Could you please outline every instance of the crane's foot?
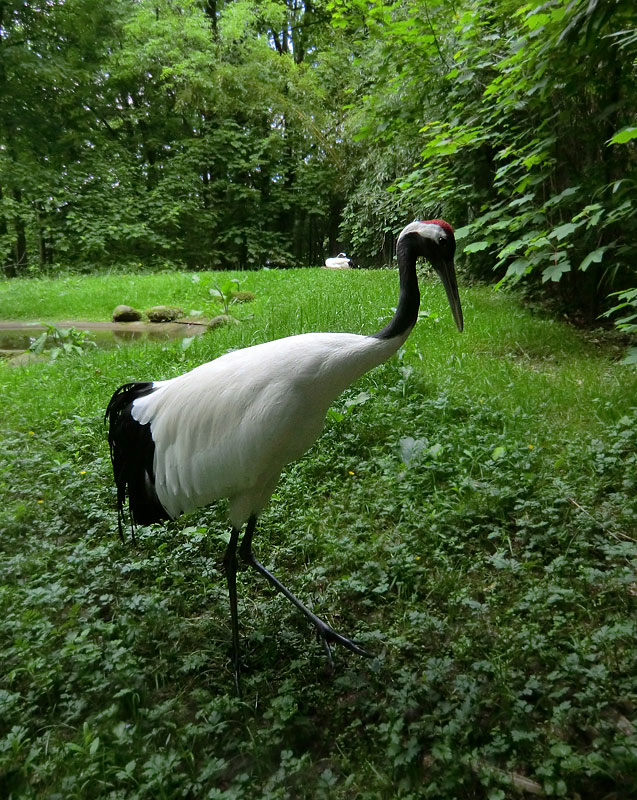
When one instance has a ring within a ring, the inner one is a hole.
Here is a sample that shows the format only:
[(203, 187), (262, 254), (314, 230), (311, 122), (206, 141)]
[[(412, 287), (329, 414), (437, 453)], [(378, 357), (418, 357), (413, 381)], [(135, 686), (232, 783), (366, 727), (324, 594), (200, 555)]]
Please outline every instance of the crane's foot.
[[(256, 523), (256, 516), (251, 516), (239, 550), (241, 558), (259, 572), (299, 610), (303, 613), (308, 620), (314, 624), (317, 632), (317, 637), (324, 647), (330, 666), (333, 667), (333, 661), (330, 644), (339, 644), (356, 654), (367, 657), (374, 657), (358, 644), (335, 631), (311, 611), (267, 569), (257, 560), (252, 551), (252, 538)], [(231, 590), (231, 605), (236, 608), (236, 601), (232, 602), (232, 588)], [(233, 618), (233, 629), (237, 630)], [(236, 547), (236, 539), (232, 538), (231, 545), (234, 541)], [(237, 637), (234, 642), (239, 642)], [(233, 538), (235, 530), (233, 528)], [(234, 635), (238, 637), (238, 632)]]
[(328, 625), (321, 620), (315, 621), (317, 638), (321, 642), (326, 653), (330, 668), (334, 669), (334, 664), (330, 644), (339, 644), (354, 653), (371, 659), (374, 656), (352, 640), (338, 633)]

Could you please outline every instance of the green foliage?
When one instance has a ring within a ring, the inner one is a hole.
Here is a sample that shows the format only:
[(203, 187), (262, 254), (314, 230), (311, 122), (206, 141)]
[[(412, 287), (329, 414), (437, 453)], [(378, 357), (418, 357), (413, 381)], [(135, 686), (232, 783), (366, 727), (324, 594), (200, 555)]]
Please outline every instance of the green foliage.
[[(632, 289), (621, 292), (614, 293), (612, 296), (616, 297), (620, 302), (607, 311), (603, 316), (611, 316), (621, 311), (621, 316), (616, 316), (614, 320), (616, 326), (621, 330), (631, 334), (637, 333), (637, 289)], [(622, 363), (629, 365), (637, 365), (637, 347), (629, 347), (627, 352)]]
[[(634, 14), (631, 2), (577, 4), (559, 0), (534, 0), (523, 5), (508, 2), (426, 3), (414, 0), (401, 6), (332, 4), (338, 20), (358, 35), (365, 62), (372, 65), (374, 83), (358, 103), (359, 130), (370, 145), (369, 160), (391, 165), (391, 153), (404, 147), (419, 148), (411, 164), (394, 162), (394, 178), (382, 188), (402, 197), (393, 206), (421, 217), (443, 216), (455, 220), (470, 274), (512, 284), (523, 280), (590, 320), (603, 309), (606, 293), (634, 282), (635, 210), (633, 200), (636, 181), (633, 119), (636, 96)], [(353, 223), (346, 208), (345, 227), (353, 232), (364, 229), (372, 215)], [(382, 191), (370, 202), (380, 213), (385, 202)], [(358, 196), (349, 207), (362, 211)], [(397, 215), (392, 229), (399, 229), (402, 220)]]
[[(632, 332), (637, 331), (637, 288), (625, 291), (615, 293), (615, 295), (621, 302), (608, 311), (605, 316), (608, 316), (621, 310), (624, 314), (616, 319), (616, 324), (620, 329)], [(625, 315), (625, 311), (629, 311), (629, 315)]]
[(628, 126), (615, 134), (611, 139), (609, 143), (612, 144), (623, 144), (636, 138), (637, 138), (637, 127), (633, 126)]
[[(388, 271), (269, 270), (251, 276), (254, 317), (189, 344), (143, 344), (13, 368), (0, 365), (0, 391), (9, 414), (0, 415), (0, 663), (0, 795), (9, 798), (318, 798), (504, 798), (526, 791), (585, 800), (635, 796), (635, 583), (637, 468), (636, 374), (616, 364), (611, 344), (584, 339), (567, 326), (523, 311), (512, 298), (478, 287), (462, 290), (468, 327), (457, 335), (440, 284), (422, 283), (423, 316), (399, 356), (366, 376), (333, 405), (324, 435), (305, 458), (286, 469), (254, 541), (259, 556), (317, 610), (377, 654), (371, 662), (337, 651), (335, 673), (325, 670), (323, 651), (289, 604), (249, 570), (238, 575), (246, 667), (243, 703), (235, 698), (229, 659), (228, 603), (222, 560), (228, 532), (223, 508), (213, 508), (169, 524), (139, 529), (137, 543), (119, 543), (103, 410), (113, 388), (130, 379), (169, 377), (233, 348), (309, 329), (375, 331), (392, 311), (397, 277)], [(62, 292), (71, 319), (86, 297), (121, 294), (124, 276), (83, 278), (84, 296), (72, 281), (37, 282), (43, 314)], [(147, 297), (171, 286), (201, 299), (201, 286), (178, 274), (130, 277), (130, 286)]]
[[(240, 281), (237, 279), (230, 279), (222, 284), (221, 286), (215, 283), (208, 291), (209, 295), (217, 302), (222, 304), (224, 312), (227, 316), (229, 312), (230, 305), (236, 302), (236, 297), (239, 292)], [(194, 275), (194, 278), (199, 277)]]
[(38, 354), (48, 351), (52, 362), (61, 356), (81, 356), (87, 349), (97, 346), (87, 331), (80, 331), (73, 327), (69, 328), (61, 328), (51, 324), (46, 324), (45, 330), (30, 344), (29, 351)]
[[(56, 270), (60, 265), (84, 268), (142, 259), (145, 265), (172, 263), (190, 267), (253, 268), (269, 264), (317, 263), (324, 259), (325, 238), (334, 237), (338, 222), (333, 216), (342, 148), (333, 135), (341, 119), (339, 104), (344, 76), (328, 65), (341, 43), (318, 8), (279, 1), (254, 3), (146, 2), (131, 3), (109, 0), (96, 8), (92, 0), (75, 0), (71, 3), (49, 3), (36, 12), (26, 6), (0, 9), (0, 94), (3, 111), (0, 124), (0, 258), (7, 275)], [(326, 68), (318, 64), (318, 53), (328, 51)], [(311, 70), (303, 62), (311, 52)]]
[(8, 276), (117, 265), (228, 269), (317, 264), (342, 249), (368, 267), (392, 262), (396, 233), (407, 219), (445, 216), (457, 227), (464, 269), (470, 277), (506, 285), (520, 284), (570, 316), (590, 323), (609, 307), (607, 295), (635, 286), (635, 128), (637, 41), (633, 0), (608, 2), (447, 0), (297, 3), (292, 0), (149, 2), (75, 0), (42, 7), (2, 5), (0, 18), (0, 263)]

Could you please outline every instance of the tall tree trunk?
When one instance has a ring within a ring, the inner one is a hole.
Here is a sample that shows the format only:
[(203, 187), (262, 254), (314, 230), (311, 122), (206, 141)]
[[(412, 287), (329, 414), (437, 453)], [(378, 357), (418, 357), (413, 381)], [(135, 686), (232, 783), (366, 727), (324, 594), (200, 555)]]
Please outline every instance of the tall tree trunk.
[[(10, 255), (8, 255), (2, 267), (3, 270), (8, 277), (12, 277), (12, 259)], [(4, 237), (8, 236), (8, 228), (6, 220), (3, 214), (0, 217), (0, 237)], [(0, 187), (0, 208), (2, 204), (3, 196), (2, 187)]]
[(217, 34), (217, 0), (206, 0), (204, 7), (204, 12), (210, 21), (211, 29), (213, 34), (213, 38), (216, 38)]
[(38, 240), (38, 249), (40, 266), (43, 270), (50, 261), (49, 253), (49, 249), (47, 245), (47, 238), (44, 226), (41, 203), (39, 201), (34, 204), (36, 211), (37, 234)]
[[(19, 274), (25, 271), (28, 265), (27, 251), (26, 227), (22, 217), (18, 216), (15, 223), (16, 238), (14, 244), (13, 253), (14, 259), (13, 264), (14, 272), (14, 276)], [(18, 206), (21, 204), (22, 194), (20, 189), (13, 188), (13, 198)]]

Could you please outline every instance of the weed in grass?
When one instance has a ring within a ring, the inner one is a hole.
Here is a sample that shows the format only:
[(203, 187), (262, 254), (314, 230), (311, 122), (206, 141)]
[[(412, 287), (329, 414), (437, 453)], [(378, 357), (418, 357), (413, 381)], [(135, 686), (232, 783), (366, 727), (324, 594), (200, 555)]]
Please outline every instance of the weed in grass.
[(47, 324), (42, 334), (35, 339), (29, 347), (29, 351), (41, 355), (46, 349), (52, 361), (61, 356), (75, 356), (82, 355), (87, 348), (96, 347), (95, 343), (87, 332), (77, 330), (73, 327), (69, 328), (60, 328), (53, 325)]

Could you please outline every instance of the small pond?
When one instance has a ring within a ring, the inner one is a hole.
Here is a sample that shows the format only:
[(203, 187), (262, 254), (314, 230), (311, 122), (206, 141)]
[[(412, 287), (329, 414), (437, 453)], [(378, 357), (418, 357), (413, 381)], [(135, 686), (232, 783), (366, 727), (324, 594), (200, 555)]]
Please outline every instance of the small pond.
[[(206, 331), (206, 324), (190, 322), (184, 323), (153, 323), (139, 322), (127, 323), (66, 321), (55, 324), (58, 329), (74, 328), (79, 331), (86, 331), (98, 347), (106, 349), (147, 340), (160, 342), (199, 335)], [(26, 351), (47, 327), (37, 323), (15, 322), (0, 322), (0, 353), (5, 355)]]

